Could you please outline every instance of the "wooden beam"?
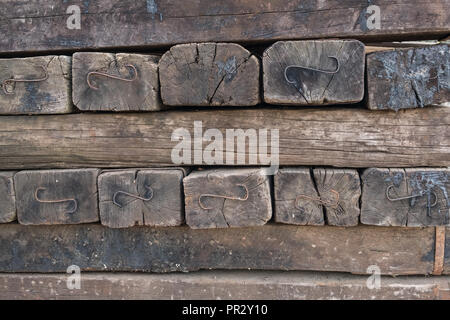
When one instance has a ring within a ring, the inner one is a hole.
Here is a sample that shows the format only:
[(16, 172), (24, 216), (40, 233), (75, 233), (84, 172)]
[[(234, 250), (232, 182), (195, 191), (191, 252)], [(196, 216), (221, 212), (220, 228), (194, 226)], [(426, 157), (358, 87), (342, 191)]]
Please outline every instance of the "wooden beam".
[(161, 97), (164, 104), (171, 106), (252, 106), (260, 103), (260, 64), (258, 59), (240, 45), (229, 43), (194, 43), (174, 46), (162, 56), (159, 62), (159, 77), (161, 85)]
[(446, 168), (411, 168), (401, 169), (369, 168), (362, 174), (363, 190), (361, 201), (361, 223), (372, 225), (420, 227), (427, 226), (448, 226), (450, 222), (450, 199), (448, 193), (450, 189), (450, 170)]
[(416, 108), (434, 105), (439, 105), (450, 101), (450, 71), (448, 67), (448, 62), (450, 59), (450, 45), (444, 44), (414, 48), (410, 48), (391, 50), (380, 52), (372, 52), (367, 55), (367, 105), (369, 109), (376, 110), (386, 109), (397, 110), (407, 108)]
[(405, 228), (362, 226), (355, 227), (311, 226), (295, 226), (275, 224), (246, 228), (193, 230), (188, 227), (139, 227), (116, 229), (104, 227), (99, 224), (81, 225), (26, 226), (17, 224), (2, 224), (0, 228), (0, 272), (65, 272), (69, 265), (77, 265), (84, 271), (134, 271), (153, 272), (192, 271), (202, 269), (234, 269), (339, 271), (363, 274), (371, 272), (369, 266), (377, 266), (382, 274), (429, 274), (433, 271), (434, 263), (435, 235), (434, 228)]
[(360, 102), (364, 96), (364, 79), (365, 53), (364, 46), (361, 42), (354, 40), (311, 40), (307, 41), (278, 41), (263, 52), (263, 68), (264, 102), (272, 104), (299, 105), (323, 105), (351, 103)]
[[(352, 0), (317, 1), (313, 0), (274, 0), (262, 2), (257, 0), (244, 1), (236, 0), (224, 2), (220, 0), (208, 1), (189, 0), (180, 5), (178, 0), (161, 1), (157, 0), (140, 1), (104, 0), (80, 3), (75, 10), (68, 10), (73, 3), (57, 2), (48, 0), (43, 2), (23, 2), (19, 4), (14, 0), (6, 0), (0, 10), (0, 33), (3, 35), (0, 40), (0, 52), (31, 52), (58, 50), (77, 50), (91, 48), (134, 47), (147, 47), (166, 46), (181, 43), (214, 41), (231, 42), (248, 42), (339, 37), (378, 40), (414, 38), (426, 37), (430, 38), (448, 35), (450, 30), (449, 13), (445, 8), (447, 4), (447, 0), (432, 0), (425, 2), (417, 0), (401, 0), (394, 3), (388, 0), (379, 0), (375, 3), (379, 8), (379, 15), (370, 7), (371, 3)], [(77, 10), (81, 13), (80, 28), (77, 28)]]
[(14, 221), (16, 218), (16, 200), (14, 184), (14, 179), (13, 179), (15, 172), (11, 171), (2, 171), (0, 174), (0, 223), (6, 223)]
[[(161, 104), (159, 92), (158, 69), (158, 63), (159, 57), (152, 55), (133, 54), (121, 53), (116, 54), (95, 52), (78, 52), (73, 55), (72, 73), (73, 77), (72, 83), (73, 101), (76, 107), (83, 111), (155, 111), (161, 109)], [(105, 76), (105, 74), (117, 77), (115, 79)]]
[(188, 175), (183, 181), (185, 197), (186, 224), (195, 229), (216, 228), (243, 227), (259, 226), (264, 224), (271, 219), (272, 215), (270, 176), (267, 176), (263, 170), (259, 169), (228, 169), (224, 170), (215, 169), (195, 171)]
[(57, 114), (70, 113), (73, 109), (71, 93), (71, 57), (67, 56), (42, 56), (36, 57), (5, 59), (0, 59), (0, 114)]
[[(450, 108), (443, 107), (403, 110), (396, 113), (391, 111), (372, 111), (356, 108), (343, 108), (321, 107), (320, 108), (294, 109), (267, 108), (259, 109), (192, 111), (169, 111), (135, 114), (81, 114), (37, 116), (0, 116), (0, 166), (3, 170), (28, 168), (119, 167), (150, 167), (156, 165), (174, 165), (172, 159), (173, 149), (180, 141), (170, 141), (175, 129), (184, 128), (190, 133), (192, 144), (200, 139), (194, 137), (194, 121), (200, 121), (204, 132), (208, 129), (218, 129), (223, 136), (223, 145), (225, 145), (226, 129), (269, 129), (268, 139), (270, 145), (271, 130), (279, 129), (279, 165), (304, 165), (350, 167), (396, 167), (447, 166), (450, 155)], [(255, 165), (263, 164), (260, 157)], [(211, 142), (203, 142), (204, 149)], [(211, 163), (199, 161), (198, 165)], [(264, 146), (265, 141), (259, 143)]]
[(98, 178), (99, 202), (100, 220), (103, 225), (114, 228), (129, 227), (137, 225), (160, 226), (177, 226), (184, 223), (184, 208), (182, 187), (183, 171), (179, 169), (159, 169), (141, 169), (117, 170), (101, 173)]
[(26, 225), (71, 224), (99, 222), (97, 180), (99, 169), (68, 169), (66, 170), (49, 170), (21, 171), (14, 175), (14, 185), (16, 193), (16, 197), (17, 215), (19, 223)]
[[(70, 274), (0, 274), (0, 299), (5, 300), (28, 299), (45, 300), (111, 299), (116, 300), (129, 299), (138, 300), (142, 299), (159, 300), (185, 299), (190, 300), (202, 299), (215, 300), (256, 300), (333, 299), (349, 300), (354, 299), (386, 299), (390, 300), (405, 299), (449, 299), (449, 289), (450, 277), (429, 277), (419, 276), (397, 277), (380, 277), (380, 287), (371, 289), (367, 286), (368, 276), (333, 273), (249, 271), (203, 271), (192, 273), (158, 274), (115, 273), (81, 273), (80, 289), (69, 289), (67, 283), (71, 284)], [(164, 310), (169, 317), (173, 310), (174, 317), (181, 315), (180, 309)]]

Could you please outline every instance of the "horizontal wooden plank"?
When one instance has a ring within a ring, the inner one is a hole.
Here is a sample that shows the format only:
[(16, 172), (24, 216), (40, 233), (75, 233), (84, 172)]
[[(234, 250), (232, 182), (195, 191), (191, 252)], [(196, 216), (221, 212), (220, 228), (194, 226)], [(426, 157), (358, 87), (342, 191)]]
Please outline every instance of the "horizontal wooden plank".
[(24, 226), (17, 224), (2, 224), (0, 228), (0, 272), (66, 272), (67, 266), (76, 265), (84, 271), (134, 271), (153, 272), (192, 271), (202, 269), (234, 269), (335, 271), (365, 274), (370, 266), (377, 266), (382, 274), (429, 274), (433, 271), (434, 251), (434, 228), (405, 228), (360, 226), (356, 227), (310, 226), (295, 226), (272, 224), (257, 227), (243, 228), (193, 230), (188, 227), (175, 227), (163, 228), (140, 227), (117, 229), (107, 228), (99, 224), (83, 225)]
[(144, 47), (167, 46), (179, 43), (214, 41), (235, 42), (246, 42), (339, 37), (378, 40), (444, 36), (450, 32), (449, 11), (444, 9), (449, 3), (445, 0), (432, 0), (425, 2), (418, 0), (400, 0), (393, 3), (388, 0), (378, 0), (375, 4), (379, 8), (373, 10), (372, 3), (362, 2), (358, 0), (334, 0), (330, 1), (300, 0), (243, 1), (235, 0), (225, 2), (220, 0), (187, 0), (181, 6), (177, 0), (162, 1), (156, 0), (139, 1), (127, 0), (102, 0), (79, 3), (76, 8), (70, 7), (73, 3), (48, 0), (36, 2), (12, 0), (4, 0), (0, 9), (0, 32), (3, 36), (0, 40), (0, 52), (11, 52), (65, 50), (75, 50), (91, 48), (132, 47)]
[[(254, 300), (281, 300), (340, 299), (344, 300), (361, 299), (394, 299), (449, 299), (449, 289), (450, 277), (429, 277), (419, 276), (397, 277), (380, 277), (380, 288), (371, 289), (367, 286), (368, 276), (333, 273), (249, 271), (202, 271), (194, 273), (174, 274), (98, 273), (81, 273), (80, 289), (69, 289), (67, 283), (72, 284), (69, 274), (0, 274), (0, 299), (72, 300), (85, 299), (107, 299), (194, 300), (198, 299), (219, 300)], [(172, 313), (166, 310), (167, 315)]]
[[(450, 108), (441, 107), (393, 111), (372, 111), (356, 108), (338, 108), (330, 107), (291, 109), (265, 107), (260, 109), (192, 111), (168, 111), (139, 114), (82, 114), (34, 116), (0, 116), (0, 166), (3, 170), (29, 168), (118, 167), (149, 167), (159, 165), (173, 166), (172, 151), (181, 142), (170, 140), (176, 129), (186, 129), (190, 136), (183, 135), (183, 142), (194, 148), (194, 140), (198, 142), (200, 138), (194, 135), (194, 121), (198, 130), (217, 129), (222, 136), (222, 143), (216, 141), (217, 151), (226, 151), (226, 129), (256, 129), (268, 129), (267, 140), (259, 140), (259, 146), (269, 145), (275, 129), (279, 130), (279, 165), (304, 165), (350, 167), (395, 167), (448, 166), (450, 157)], [(194, 165), (194, 157), (200, 150), (199, 146), (195, 146), (195, 150), (182, 165)], [(254, 151), (251, 155), (246, 147), (246, 155), (258, 159), (256, 165), (267, 164)], [(232, 164), (237, 165), (236, 155), (246, 156), (235, 149)], [(203, 158), (196, 165), (221, 163), (207, 161)], [(225, 152), (219, 154), (223, 156), (223, 165), (231, 164), (225, 158)], [(203, 151), (208, 146), (211, 142), (203, 141)], [(272, 147), (268, 147), (269, 156)], [(244, 164), (250, 164), (248, 159)]]

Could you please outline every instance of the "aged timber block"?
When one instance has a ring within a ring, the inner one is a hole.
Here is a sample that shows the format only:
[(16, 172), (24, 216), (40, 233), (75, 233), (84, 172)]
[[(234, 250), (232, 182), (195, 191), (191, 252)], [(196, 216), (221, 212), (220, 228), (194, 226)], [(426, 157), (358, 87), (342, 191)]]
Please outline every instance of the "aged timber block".
[(274, 194), (275, 200), (274, 219), (276, 222), (300, 225), (324, 225), (324, 215), (322, 206), (320, 202), (316, 201), (319, 197), (309, 168), (281, 168), (274, 177)]
[(73, 54), (73, 102), (80, 110), (87, 111), (153, 111), (161, 109), (159, 90), (157, 56), (151, 55), (119, 53), (115, 54), (109, 53), (82, 52)]
[(16, 193), (17, 214), (19, 223), (27, 225), (54, 224), (73, 224), (97, 222), (99, 219), (98, 211), (97, 184), (98, 169), (68, 169), (64, 170), (19, 171), (14, 177), (14, 181)]
[(160, 226), (177, 226), (184, 223), (184, 207), (182, 195), (182, 180), (184, 176), (183, 171), (179, 169), (161, 169), (120, 170), (101, 173), (98, 179), (100, 219), (103, 225), (114, 228), (129, 227), (137, 225)]
[(278, 41), (263, 52), (263, 69), (264, 101), (273, 104), (298, 105), (319, 105), (349, 103), (355, 103), (361, 101), (364, 96), (364, 74), (365, 54), (364, 45), (356, 40), (310, 40), (306, 41)]
[(264, 270), (304, 270), (346, 272), (365, 274), (371, 272), (369, 267), (375, 265), (379, 267), (381, 274), (399, 275), (428, 274), (433, 271), (435, 252), (435, 228), (411, 228), (366, 226), (362, 225), (352, 228), (329, 226), (300, 226), (269, 223), (261, 227), (194, 230), (186, 226), (174, 227), (140, 227), (115, 229), (105, 227), (99, 224), (81, 225), (25, 226), (18, 224), (0, 224), (0, 272), (66, 272), (69, 265), (78, 265), (82, 271), (107, 271), (118, 272), (122, 271), (151, 272), (191, 271), (205, 269), (237, 270), (241, 269)]
[(416, 227), (449, 225), (449, 213), (450, 203), (448, 194), (450, 184), (449, 169), (441, 168), (422, 168), (400, 169), (371, 168), (366, 170), (362, 176), (361, 222), (365, 224), (378, 225), (386, 225)]
[(15, 172), (11, 171), (0, 172), (0, 223), (6, 223), (14, 221), (16, 218), (16, 205), (15, 196), (14, 181), (13, 179)]
[(205, 228), (246, 227), (264, 225), (272, 216), (272, 212), (270, 186), (270, 177), (265, 174), (264, 170), (260, 169), (227, 169), (221, 170), (209, 170), (195, 171), (190, 174), (183, 180), (185, 197), (185, 207), (186, 221), (189, 226), (196, 229)]
[(437, 105), (450, 101), (450, 70), (448, 64), (450, 57), (449, 44), (443, 44), (419, 48), (397, 49), (393, 51), (379, 52), (374, 52), (367, 55), (367, 82), (368, 92), (367, 107), (370, 109), (388, 109), (397, 110), (401, 109), (422, 107), (432, 105)]
[(0, 59), (0, 114), (55, 114), (70, 113), (73, 108), (71, 96), (71, 58), (67, 56), (42, 56), (39, 57)]
[(163, 55), (159, 63), (162, 102), (171, 106), (251, 106), (260, 103), (259, 89), (260, 68), (258, 59), (240, 45), (229, 43), (194, 43), (177, 45)]
[(314, 171), (314, 178), (322, 205), (324, 206), (327, 224), (338, 226), (355, 226), (359, 224), (360, 208), (359, 204), (361, 193), (360, 178), (357, 170), (347, 169), (316, 168)]

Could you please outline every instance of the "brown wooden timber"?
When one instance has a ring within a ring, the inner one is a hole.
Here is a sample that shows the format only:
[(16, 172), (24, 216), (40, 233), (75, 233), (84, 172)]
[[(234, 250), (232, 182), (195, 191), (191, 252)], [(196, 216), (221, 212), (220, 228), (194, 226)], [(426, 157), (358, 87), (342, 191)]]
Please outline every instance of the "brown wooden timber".
[(184, 211), (182, 191), (182, 180), (184, 175), (182, 170), (178, 169), (135, 169), (111, 171), (100, 174), (98, 178), (99, 200), (100, 220), (103, 225), (114, 228), (129, 227), (137, 225), (162, 226), (176, 226), (181, 225), (184, 221)]
[(42, 56), (36, 57), (5, 59), (0, 59), (0, 114), (53, 114), (70, 113), (73, 109), (71, 93), (71, 57), (67, 56)]
[[(156, 165), (173, 165), (171, 156), (172, 150), (179, 142), (170, 140), (172, 133), (179, 128), (186, 128), (194, 141), (194, 121), (202, 121), (204, 131), (209, 128), (217, 128), (225, 138), (227, 128), (279, 129), (279, 165), (303, 165), (353, 167), (393, 167), (448, 166), (450, 158), (450, 108), (443, 107), (403, 110), (396, 113), (392, 111), (374, 112), (366, 109), (321, 107), (317, 108), (295, 109), (266, 108), (255, 110), (168, 111), (134, 114), (76, 114), (53, 116), (0, 116), (0, 166), (3, 170), (29, 168), (118, 167), (148, 167)], [(204, 148), (208, 145), (205, 141)]]
[[(287, 271), (218, 271), (214, 270), (185, 273), (162, 274), (112, 273), (82, 273), (81, 278), (81, 289), (68, 289), (68, 283), (72, 284), (73, 274), (0, 274), (0, 299), (50, 300), (107, 299), (117, 300), (122, 299), (182, 300), (203, 299), (232, 300), (267, 299), (271, 300), (340, 299), (344, 300), (365, 299), (410, 300), (421, 299), (449, 299), (450, 287), (450, 277), (403, 276), (395, 277), (380, 277), (380, 288), (370, 289), (367, 285), (368, 276), (337, 273)], [(174, 310), (173, 315), (182, 313), (179, 310)], [(166, 315), (173, 314), (169, 310)]]
[(258, 59), (240, 45), (232, 43), (193, 43), (174, 46), (162, 56), (159, 62), (159, 77), (161, 85), (161, 97), (164, 105), (177, 106), (251, 106), (260, 103), (260, 65)]
[(355, 103), (361, 101), (364, 96), (364, 71), (365, 61), (364, 46), (361, 42), (354, 40), (310, 40), (306, 41), (278, 41), (263, 52), (263, 67), (264, 101), (271, 104), (302, 105), (327, 105), (332, 104)]
[(220, 0), (206, 1), (187, 0), (181, 6), (178, 0), (161, 1), (155, 0), (142, 1), (126, 0), (103, 0), (79, 3), (81, 18), (80, 29), (68, 29), (67, 24), (69, 18), (74, 19), (72, 12), (67, 13), (68, 7), (73, 4), (48, 0), (38, 2), (24, 2), (18, 5), (16, 0), (5, 0), (0, 9), (0, 52), (13, 52), (63, 50), (77, 50), (91, 48), (134, 47), (146, 47), (167, 46), (180, 43), (215, 41), (230, 42), (248, 42), (339, 37), (378, 40), (444, 36), (449, 34), (450, 28), (449, 10), (444, 10), (449, 3), (445, 0), (432, 0), (425, 2), (417, 0), (401, 0), (393, 3), (389, 0), (380, 0), (375, 3), (380, 9), (380, 27), (368, 25), (367, 20), (372, 19), (373, 15), (369, 8), (370, 3), (353, 0), (333, 0), (329, 1), (303, 0), (279, 0), (265, 1), (253, 0), (247, 1), (233, 0), (225, 2)]
[(351, 228), (328, 226), (294, 226), (274, 224), (248, 228), (238, 228), (194, 230), (186, 226), (180, 227), (139, 227), (115, 229), (105, 227), (98, 224), (80, 225), (27, 226), (16, 224), (0, 224), (0, 272), (66, 272), (69, 265), (77, 265), (84, 271), (150, 271), (154, 272), (189, 271), (204, 269), (310, 270), (317, 271), (335, 271), (365, 274), (369, 272), (368, 267), (375, 265), (379, 267), (381, 274), (431, 274), (434, 266), (435, 235), (434, 228), (405, 228), (361, 226)]
[(49, 170), (21, 171), (14, 175), (14, 183), (16, 194), (17, 215), (19, 223), (27, 225), (33, 225), (70, 224), (89, 223), (99, 221), (98, 204), (97, 178), (99, 171), (98, 169), (69, 169), (67, 170)]
[(362, 178), (363, 186), (361, 216), (361, 223), (373, 225), (419, 227), (428, 226), (445, 226), (450, 224), (450, 200), (449, 196), (450, 186), (450, 170), (445, 168), (413, 168), (399, 169), (371, 168), (364, 171)]

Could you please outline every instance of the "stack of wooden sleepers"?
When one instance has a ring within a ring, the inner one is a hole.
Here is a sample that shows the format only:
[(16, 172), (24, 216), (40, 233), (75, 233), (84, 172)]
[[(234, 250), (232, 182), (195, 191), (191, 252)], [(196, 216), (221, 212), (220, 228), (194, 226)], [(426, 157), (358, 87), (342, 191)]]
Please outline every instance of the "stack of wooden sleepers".
[[(192, 1), (132, 1), (104, 0), (69, 4), (64, 1), (30, 2), (7, 0), (0, 7), (0, 262), (0, 298), (118, 298), (325, 299), (450, 298), (450, 213), (450, 40), (450, 4), (447, 0), (415, 1), (286, 1)], [(67, 287), (66, 279), (74, 270), (82, 272), (82, 289)]]

